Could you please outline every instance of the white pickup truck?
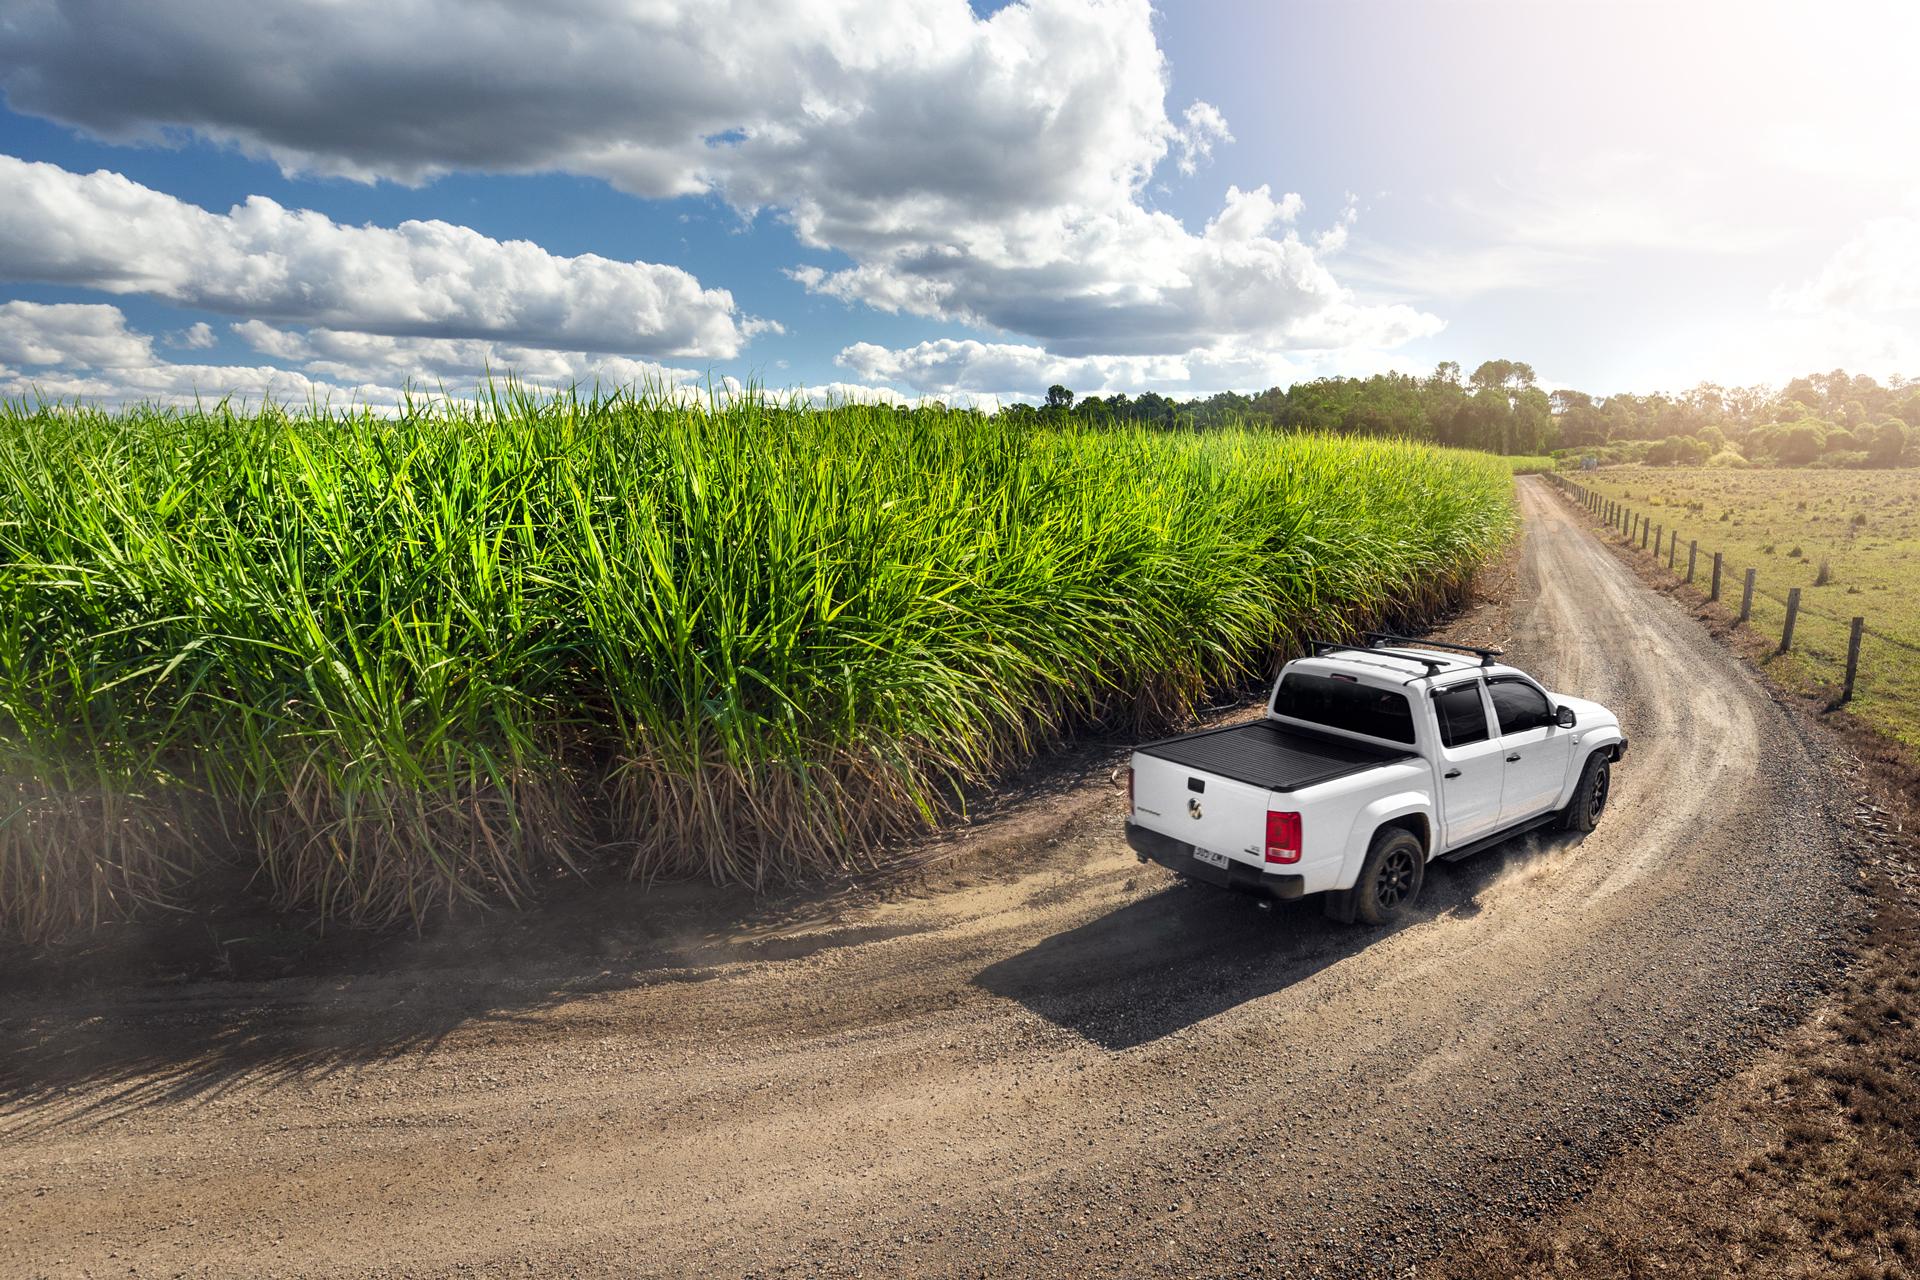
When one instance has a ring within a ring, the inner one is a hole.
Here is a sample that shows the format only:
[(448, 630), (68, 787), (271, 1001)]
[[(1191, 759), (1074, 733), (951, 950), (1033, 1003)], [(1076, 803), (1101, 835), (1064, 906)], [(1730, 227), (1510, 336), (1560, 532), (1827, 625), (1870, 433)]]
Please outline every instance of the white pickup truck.
[(1454, 860), (1549, 823), (1577, 831), (1591, 830), (1607, 805), (1611, 768), (1629, 746), (1616, 717), (1596, 703), (1551, 693), (1523, 672), (1495, 661), (1500, 652), (1368, 633), (1365, 646), (1311, 642), (1310, 655), (1284, 666), (1262, 719), (1146, 744), (1133, 753), (1129, 778), (1128, 841), (1139, 855), (1199, 880), (1283, 899), (1323, 893), (1327, 914), (1346, 922), (1387, 923), (1407, 911), (1421, 890), (1427, 861)]

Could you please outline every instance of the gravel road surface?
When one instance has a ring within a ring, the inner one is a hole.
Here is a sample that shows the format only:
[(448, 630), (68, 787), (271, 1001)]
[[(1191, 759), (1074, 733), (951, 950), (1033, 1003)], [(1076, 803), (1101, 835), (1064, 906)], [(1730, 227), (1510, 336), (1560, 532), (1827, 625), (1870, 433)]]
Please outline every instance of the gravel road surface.
[(1418, 918), (1390, 933), (1332, 924), (1308, 901), (1271, 910), (1138, 863), (1120, 838), (1121, 804), (1099, 759), (970, 833), (939, 884), (908, 893), (860, 894), (708, 929), (602, 917), (581, 960), (415, 961), (320, 979), (174, 983), (0, 1000), (0, 1275), (982, 1275), (1398, 1274), (1489, 1215), (1528, 1214), (1577, 1193), (1609, 1155), (1640, 1141), (1812, 1004), (1838, 959), (1849, 869), (1820, 744), (1680, 608), (1643, 588), (1539, 481), (1528, 480), (1508, 650), (1552, 685), (1616, 708), (1633, 740), (1600, 829), (1584, 839), (1527, 839), (1430, 874)]

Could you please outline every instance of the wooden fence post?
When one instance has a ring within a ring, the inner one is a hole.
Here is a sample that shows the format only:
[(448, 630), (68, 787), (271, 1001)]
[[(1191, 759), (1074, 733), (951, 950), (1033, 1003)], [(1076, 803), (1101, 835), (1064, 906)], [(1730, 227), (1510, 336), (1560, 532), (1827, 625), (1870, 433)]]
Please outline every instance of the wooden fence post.
[(1842, 703), (1850, 701), (1853, 695), (1864, 625), (1864, 618), (1857, 616), (1852, 619), (1843, 692), (1840, 699)]
[(1643, 517), (1641, 524), (1640, 535), (1640, 539), (1641, 549), (1645, 550), (1648, 545), (1648, 539), (1649, 527), (1651, 523), (1650, 518)]
[(1664, 531), (1664, 525), (1657, 525), (1655, 530), (1653, 551), (1656, 559), (1659, 557), (1663, 549), (1662, 543)]
[(1685, 581), (1690, 584), (1694, 581), (1697, 561), (1697, 552), (1698, 546), (1697, 539), (1690, 541), (1689, 563)]
[(1749, 568), (1746, 572), (1739, 622), (1743, 624), (1749, 621), (1751, 610), (1751, 603), (1754, 591), (1756, 572), (1755, 568)]
[(1714, 554), (1710, 600), (1719, 601), (1721, 590), (1723, 553), (1717, 550)]
[(1678, 539), (1676, 530), (1675, 536), (1669, 540), (1668, 547), (1668, 568), (1670, 572), (1673, 570), (1677, 549)]
[(1794, 628), (1800, 601), (1801, 587), (1790, 588), (1786, 609), (1786, 616), (1783, 633), (1778, 652), (1784, 653), (1790, 650)]

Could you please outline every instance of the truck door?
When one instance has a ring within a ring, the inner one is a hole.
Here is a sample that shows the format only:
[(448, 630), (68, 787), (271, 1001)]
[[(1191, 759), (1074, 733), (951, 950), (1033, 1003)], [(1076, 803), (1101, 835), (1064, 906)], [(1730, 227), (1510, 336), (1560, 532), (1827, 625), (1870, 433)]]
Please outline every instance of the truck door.
[(1499, 730), (1504, 770), (1500, 825), (1511, 825), (1555, 807), (1566, 775), (1571, 749), (1571, 733), (1555, 726), (1552, 703), (1538, 687), (1521, 677), (1505, 676), (1489, 679), (1487, 685)]
[(1441, 739), (1438, 754), (1441, 822), (1440, 849), (1454, 848), (1496, 829), (1501, 816), (1505, 750), (1491, 732), (1489, 711), (1478, 675), (1466, 681), (1433, 690), (1431, 697)]

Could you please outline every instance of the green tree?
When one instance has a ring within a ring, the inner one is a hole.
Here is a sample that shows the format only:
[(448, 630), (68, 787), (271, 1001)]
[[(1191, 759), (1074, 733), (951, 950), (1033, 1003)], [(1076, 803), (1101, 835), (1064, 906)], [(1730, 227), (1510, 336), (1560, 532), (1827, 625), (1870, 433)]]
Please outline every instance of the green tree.
[(1786, 465), (1805, 465), (1818, 458), (1823, 446), (1826, 432), (1824, 424), (1812, 419), (1803, 419), (1788, 426), (1776, 445), (1779, 461)]
[(1059, 384), (1054, 384), (1048, 388), (1046, 395), (1046, 406), (1051, 409), (1067, 410), (1071, 408), (1075, 398), (1074, 393), (1064, 386)]
[(1908, 431), (1899, 420), (1888, 419), (1877, 428), (1868, 450), (1869, 460), (1874, 467), (1898, 467), (1908, 442)]

